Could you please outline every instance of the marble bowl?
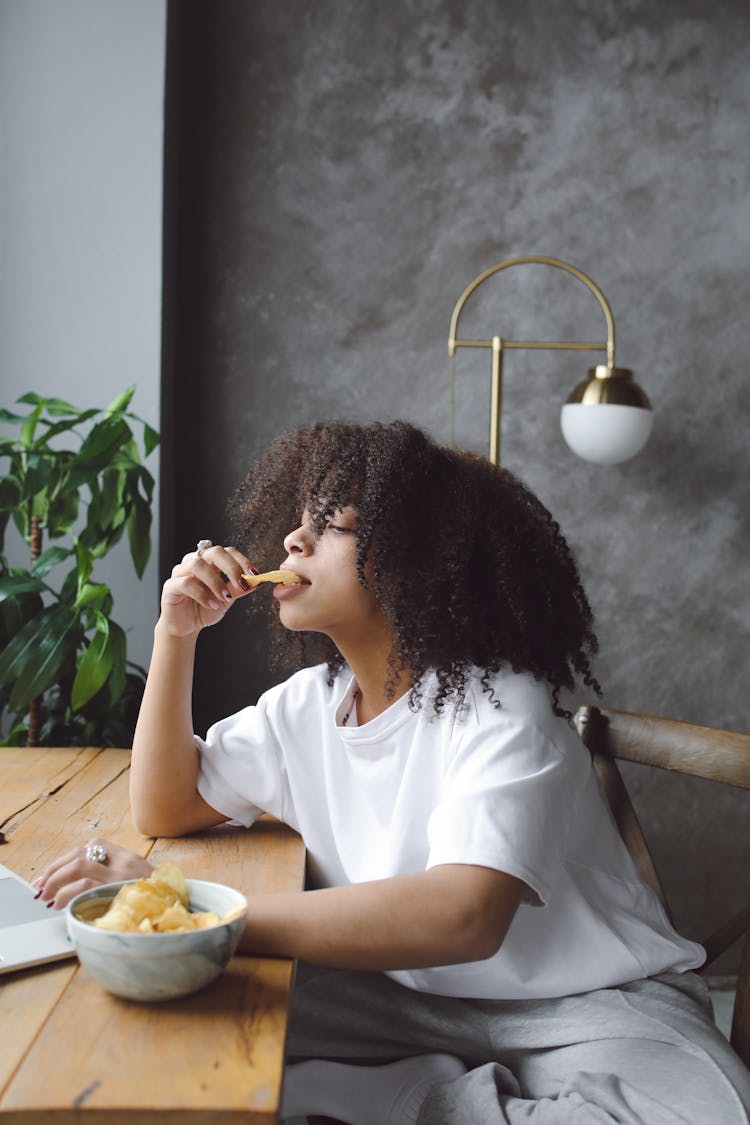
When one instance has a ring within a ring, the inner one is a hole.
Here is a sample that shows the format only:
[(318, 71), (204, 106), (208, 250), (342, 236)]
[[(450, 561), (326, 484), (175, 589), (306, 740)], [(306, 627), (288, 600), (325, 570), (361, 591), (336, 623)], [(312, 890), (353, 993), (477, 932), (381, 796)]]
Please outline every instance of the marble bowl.
[(80, 962), (103, 987), (115, 995), (138, 1001), (168, 1000), (195, 992), (219, 976), (235, 952), (245, 924), (247, 900), (240, 892), (223, 885), (202, 880), (186, 879), (191, 908), (198, 912), (213, 911), (221, 917), (237, 907), (244, 907), (243, 913), (235, 919), (204, 929), (183, 932), (141, 934), (102, 930), (83, 919), (100, 915), (123, 884), (122, 882), (103, 885), (79, 894), (66, 907), (68, 933)]

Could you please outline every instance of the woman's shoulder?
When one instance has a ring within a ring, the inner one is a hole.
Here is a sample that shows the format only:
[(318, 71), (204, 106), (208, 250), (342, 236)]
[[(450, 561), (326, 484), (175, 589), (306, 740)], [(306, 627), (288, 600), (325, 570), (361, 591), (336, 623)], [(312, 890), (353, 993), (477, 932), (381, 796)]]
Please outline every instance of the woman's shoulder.
[(494, 708), (499, 710), (545, 712), (551, 709), (551, 690), (549, 684), (527, 672), (516, 671), (508, 664), (502, 664), (496, 672), (490, 672), (480, 667), (474, 666), (470, 669), (466, 684), (466, 699), (477, 706)]
[(536, 678), (531, 673), (514, 671), (510, 665), (503, 665), (496, 673), (486, 673), (482, 668), (473, 668), (467, 686), (464, 709), (470, 721), (483, 725), (490, 723), (502, 726), (517, 726), (533, 727), (551, 742), (569, 744), (571, 740), (578, 742), (578, 737), (568, 721), (554, 711), (551, 686), (544, 680)]

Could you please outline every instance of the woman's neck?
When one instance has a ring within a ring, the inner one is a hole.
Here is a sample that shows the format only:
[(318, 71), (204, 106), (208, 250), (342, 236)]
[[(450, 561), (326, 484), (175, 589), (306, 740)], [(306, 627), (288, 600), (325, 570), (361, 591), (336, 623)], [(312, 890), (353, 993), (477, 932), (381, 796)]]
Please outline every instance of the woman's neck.
[(357, 692), (355, 701), (358, 725), (363, 725), (380, 715), (411, 688), (411, 677), (404, 674), (397, 677), (396, 681), (387, 688), (385, 682), (374, 683), (368, 687), (364, 687), (357, 673), (353, 669), (357, 684)]
[(360, 725), (373, 719), (383, 712), (411, 688), (414, 676), (404, 668), (394, 679), (388, 661), (392, 648), (392, 639), (390, 635), (379, 640), (371, 637), (366, 645), (338, 646), (356, 681), (358, 692), (356, 700), (357, 718)]

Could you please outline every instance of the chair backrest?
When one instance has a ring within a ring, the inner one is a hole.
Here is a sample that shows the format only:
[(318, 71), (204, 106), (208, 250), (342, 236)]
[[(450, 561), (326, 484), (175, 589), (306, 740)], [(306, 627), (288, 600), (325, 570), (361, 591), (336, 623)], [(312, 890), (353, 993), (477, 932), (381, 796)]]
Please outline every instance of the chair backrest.
[[(669, 906), (628, 792), (616, 763), (616, 759), (643, 764), (711, 780), (750, 790), (750, 735), (692, 725), (683, 722), (586, 705), (576, 712), (575, 721), (582, 738), (592, 755), (592, 762), (621, 834), (642, 876), (656, 890), (669, 914)], [(731, 1035), (731, 1043), (746, 1065), (750, 1066), (750, 905), (748, 901), (727, 922), (701, 942), (708, 953), (704, 970), (739, 938), (745, 935), (734, 1007)]]

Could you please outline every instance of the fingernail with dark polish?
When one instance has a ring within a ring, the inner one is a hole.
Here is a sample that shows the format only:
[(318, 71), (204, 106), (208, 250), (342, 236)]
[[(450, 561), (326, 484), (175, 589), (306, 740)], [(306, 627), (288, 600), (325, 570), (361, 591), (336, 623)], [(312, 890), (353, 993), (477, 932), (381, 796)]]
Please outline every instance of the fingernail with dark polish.
[(42, 892), (42, 888), (40, 888), (33, 897), (34, 897), (35, 900), (39, 898), (41, 896)]
[(53, 905), (53, 900), (50, 901), (46, 903), (46, 905), (47, 908), (51, 908)]
[(250, 588), (244, 578), (245, 577), (239, 576), (238, 583), (242, 589), (246, 591)]
[(225, 583), (229, 583), (229, 579), (228, 577), (224, 572), (220, 572), (220, 576), (221, 580)]

